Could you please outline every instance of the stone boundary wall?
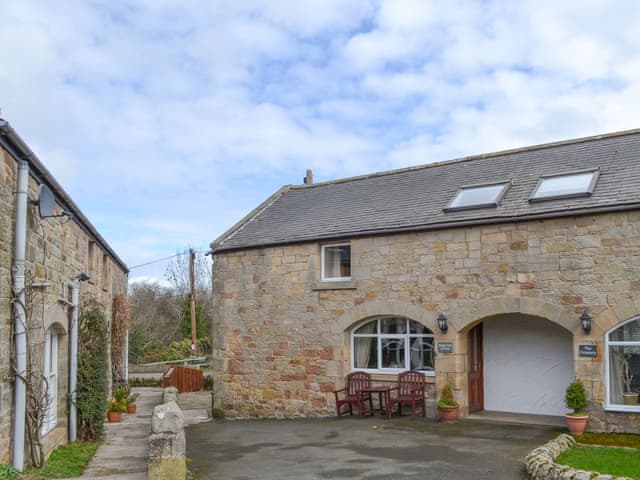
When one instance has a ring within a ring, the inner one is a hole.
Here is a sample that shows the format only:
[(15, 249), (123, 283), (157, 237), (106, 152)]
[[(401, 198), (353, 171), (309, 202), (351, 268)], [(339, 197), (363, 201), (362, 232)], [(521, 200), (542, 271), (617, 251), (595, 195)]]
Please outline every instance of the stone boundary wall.
[(178, 391), (174, 386), (163, 389), (163, 403), (154, 407), (151, 422), (151, 433), (149, 439), (148, 480), (184, 480), (186, 476), (186, 441), (184, 429), (184, 419), (183, 414), (177, 402), (178, 398)]
[(576, 442), (572, 436), (566, 434), (562, 434), (542, 446), (535, 449), (525, 458), (525, 466), (531, 480), (633, 480), (628, 477), (619, 477), (606, 474), (575, 469), (569, 466), (555, 463), (555, 459), (564, 451), (574, 446)]

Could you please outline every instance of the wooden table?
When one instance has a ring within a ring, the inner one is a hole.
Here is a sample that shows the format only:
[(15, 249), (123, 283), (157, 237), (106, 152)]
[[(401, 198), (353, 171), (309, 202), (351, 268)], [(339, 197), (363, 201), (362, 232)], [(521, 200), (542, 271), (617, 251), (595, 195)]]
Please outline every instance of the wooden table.
[[(390, 419), (391, 417), (391, 397), (390, 393), (393, 387), (384, 385), (372, 385), (372, 386), (364, 388), (359, 391), (360, 395), (367, 393), (372, 395), (376, 393), (378, 394), (379, 410), (381, 414), (386, 413), (387, 418)], [(364, 410), (363, 408), (360, 415), (364, 415)], [(374, 410), (369, 414), (374, 416)]]

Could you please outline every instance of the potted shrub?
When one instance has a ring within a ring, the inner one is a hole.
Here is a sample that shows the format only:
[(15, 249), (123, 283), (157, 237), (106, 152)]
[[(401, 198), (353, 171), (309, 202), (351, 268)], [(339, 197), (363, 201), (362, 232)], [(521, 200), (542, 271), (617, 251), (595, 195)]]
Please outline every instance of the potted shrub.
[(122, 387), (115, 390), (114, 396), (109, 403), (107, 409), (107, 417), (109, 422), (120, 422), (122, 413), (127, 411), (127, 400), (126, 391)]
[(631, 386), (633, 378), (629, 363), (629, 360), (626, 356), (621, 359), (622, 367), (623, 380), (625, 388), (623, 395), (623, 401), (625, 405), (634, 405), (638, 403), (638, 399), (639, 395), (637, 392), (633, 392)]
[(136, 408), (135, 400), (139, 397), (139, 393), (131, 393), (127, 398), (127, 413), (130, 414), (135, 414), (137, 406)]
[(565, 405), (574, 411), (565, 416), (569, 430), (571, 435), (583, 435), (589, 417), (584, 411), (588, 403), (584, 386), (582, 382), (578, 379), (576, 379), (567, 388), (565, 396)]
[(440, 398), (436, 404), (440, 420), (444, 422), (456, 420), (458, 418), (459, 404), (454, 399), (452, 390), (450, 385), (447, 383), (443, 388)]
[(107, 414), (107, 418), (110, 423), (116, 423), (121, 421), (121, 414), (127, 411), (127, 407), (125, 402), (120, 401), (120, 402), (115, 399), (117, 398), (112, 398), (108, 405)]

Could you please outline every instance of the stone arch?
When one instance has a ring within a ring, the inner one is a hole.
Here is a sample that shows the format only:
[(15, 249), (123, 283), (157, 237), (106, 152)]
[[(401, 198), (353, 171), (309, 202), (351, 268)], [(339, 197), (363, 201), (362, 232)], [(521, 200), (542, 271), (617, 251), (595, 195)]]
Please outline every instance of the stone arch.
[(51, 328), (55, 331), (57, 335), (67, 335), (68, 329), (69, 317), (64, 307), (59, 305), (53, 305), (46, 310), (44, 318), (44, 332)]
[(598, 312), (592, 314), (595, 325), (600, 328), (603, 333), (608, 331), (620, 324), (634, 317), (640, 316), (640, 309), (638, 304), (630, 297), (626, 297), (617, 300), (611, 305)]
[(334, 325), (334, 333), (339, 334), (349, 331), (355, 324), (367, 318), (376, 316), (387, 315), (392, 315), (405, 317), (418, 322), (435, 332), (437, 323), (437, 313), (432, 312), (414, 304), (395, 300), (388, 301), (378, 301), (366, 302), (355, 307), (341, 316)]
[(468, 329), (485, 319), (492, 316), (504, 314), (519, 313), (544, 318), (564, 328), (573, 334), (578, 327), (579, 323), (578, 316), (574, 315), (557, 305), (534, 298), (498, 296), (486, 299), (475, 304), (469, 308), (458, 312), (458, 315), (450, 315), (449, 322), (460, 332)]

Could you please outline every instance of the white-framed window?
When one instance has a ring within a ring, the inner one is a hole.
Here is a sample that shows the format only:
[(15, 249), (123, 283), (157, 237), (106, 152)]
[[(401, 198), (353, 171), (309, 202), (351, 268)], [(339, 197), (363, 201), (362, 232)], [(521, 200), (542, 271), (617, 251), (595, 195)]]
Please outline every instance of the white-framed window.
[(606, 367), (605, 365), (607, 388), (606, 407), (611, 410), (640, 412), (640, 404), (638, 400), (640, 389), (640, 317), (629, 320), (606, 333), (605, 344), (606, 352), (605, 357)]
[(45, 335), (44, 363), (43, 374), (45, 380), (44, 384), (47, 394), (46, 399), (47, 403), (42, 425), (40, 434), (44, 435), (52, 430), (57, 425), (57, 404), (58, 382), (57, 376), (58, 366), (58, 336), (53, 328), (49, 328)]
[(421, 324), (405, 317), (383, 316), (368, 320), (354, 328), (351, 335), (351, 369), (365, 371), (373, 373), (396, 373), (411, 369), (423, 371), (428, 375), (434, 375), (434, 337), (433, 332)]
[(321, 257), (322, 271), (321, 275), (322, 281), (346, 281), (351, 279), (351, 247), (349, 243), (323, 245), (321, 248)]
[(591, 170), (544, 176), (541, 177), (532, 195), (529, 199), (530, 202), (567, 198), (590, 196), (593, 192), (599, 176), (599, 170)]
[(470, 185), (461, 187), (454, 198), (444, 210), (449, 211), (463, 210), (479, 208), (496, 207), (504, 196), (511, 182), (502, 182), (498, 183), (477, 185)]

